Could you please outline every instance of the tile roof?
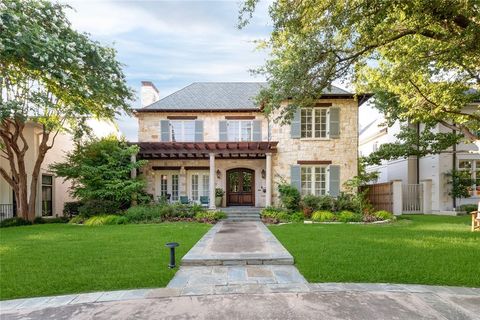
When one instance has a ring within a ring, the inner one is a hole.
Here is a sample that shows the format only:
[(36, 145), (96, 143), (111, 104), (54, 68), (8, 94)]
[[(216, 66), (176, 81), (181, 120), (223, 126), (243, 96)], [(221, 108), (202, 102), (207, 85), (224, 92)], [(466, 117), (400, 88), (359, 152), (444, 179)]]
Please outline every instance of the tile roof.
[[(263, 87), (267, 86), (267, 82), (195, 82), (141, 109), (137, 109), (137, 111), (162, 110), (168, 111), (181, 110), (256, 110), (260, 107), (255, 104), (255, 98)], [(330, 90), (325, 92), (325, 94), (338, 95), (351, 95), (353, 94), (334, 86)]]

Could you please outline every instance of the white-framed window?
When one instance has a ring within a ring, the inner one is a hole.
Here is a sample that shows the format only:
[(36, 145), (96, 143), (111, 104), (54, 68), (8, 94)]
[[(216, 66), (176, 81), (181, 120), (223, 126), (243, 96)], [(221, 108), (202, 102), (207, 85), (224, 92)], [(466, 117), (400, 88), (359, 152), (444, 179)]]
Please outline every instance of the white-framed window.
[(195, 202), (199, 202), (201, 196), (209, 196), (209, 171), (192, 171), (187, 174), (189, 175), (188, 179), (190, 183), (189, 189), (190, 191), (190, 199)]
[(475, 180), (475, 184), (472, 186), (471, 193), (472, 196), (480, 197), (480, 160), (470, 159), (460, 159), (458, 162), (458, 169), (463, 171), (467, 171), (470, 172), (472, 179)]
[(309, 194), (318, 196), (327, 194), (327, 166), (301, 166), (301, 191), (302, 195), (307, 195)]
[(178, 201), (179, 197), (179, 172), (173, 170), (171, 171), (161, 171), (156, 174), (156, 190), (155, 194), (158, 199), (162, 197), (170, 201)]
[(177, 142), (191, 142), (195, 141), (195, 120), (170, 120), (170, 141)]
[(227, 120), (227, 131), (228, 141), (253, 141), (253, 120)]
[(301, 108), (301, 138), (328, 138), (328, 123), (329, 113), (328, 108)]

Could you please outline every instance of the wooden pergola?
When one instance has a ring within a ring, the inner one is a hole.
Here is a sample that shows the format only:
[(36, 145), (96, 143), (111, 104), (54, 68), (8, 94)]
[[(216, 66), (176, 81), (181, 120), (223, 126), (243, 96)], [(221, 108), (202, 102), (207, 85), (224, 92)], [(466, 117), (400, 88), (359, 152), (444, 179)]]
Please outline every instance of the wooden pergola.
[(140, 149), (137, 158), (142, 159), (208, 159), (212, 153), (216, 158), (225, 159), (265, 159), (267, 154), (275, 153), (278, 142), (261, 142), (141, 142), (135, 143)]

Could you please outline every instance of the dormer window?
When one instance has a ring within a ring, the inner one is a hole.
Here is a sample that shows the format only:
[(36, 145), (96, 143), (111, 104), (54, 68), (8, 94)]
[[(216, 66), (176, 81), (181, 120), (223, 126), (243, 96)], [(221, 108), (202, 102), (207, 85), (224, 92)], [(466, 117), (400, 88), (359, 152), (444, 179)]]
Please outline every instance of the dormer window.
[(170, 120), (170, 141), (177, 142), (191, 142), (195, 141), (195, 120)]

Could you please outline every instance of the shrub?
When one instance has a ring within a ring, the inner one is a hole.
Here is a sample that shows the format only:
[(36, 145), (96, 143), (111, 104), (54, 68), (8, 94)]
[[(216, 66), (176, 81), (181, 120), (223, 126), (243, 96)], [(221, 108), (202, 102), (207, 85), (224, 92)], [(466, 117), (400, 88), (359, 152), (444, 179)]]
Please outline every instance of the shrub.
[(73, 202), (66, 202), (64, 206), (63, 212), (64, 216), (70, 217), (78, 215), (80, 213), (79, 210), (81, 206), (83, 206), (84, 203), (81, 201), (75, 201)]
[(201, 212), (198, 212), (195, 216), (195, 220), (206, 223), (213, 223), (221, 219), (223, 219), (227, 217), (227, 216), (224, 212), (220, 211), (205, 211)]
[(12, 217), (14, 218), (9, 218), (4, 220), (0, 222), (0, 228), (10, 227), (19, 226), (31, 225), (32, 223), (29, 221), (19, 217)]
[(478, 207), (476, 204), (465, 204), (458, 207), (459, 212), (460, 211), (463, 211), (469, 214), (474, 211), (477, 211)]
[(87, 200), (83, 205), (79, 207), (79, 214), (85, 217), (90, 217), (98, 215), (116, 214), (121, 212), (120, 204), (114, 201), (106, 200)]
[(60, 217), (50, 218), (36, 217), (33, 222), (35, 224), (43, 224), (62, 223), (66, 223), (70, 220), (66, 217)]
[(215, 197), (223, 197), (224, 193), (225, 193), (223, 189), (221, 188), (216, 188), (215, 191)]
[(362, 221), (367, 223), (371, 223), (379, 220), (375, 215), (371, 214), (364, 214), (362, 218)]
[(289, 215), (289, 221), (292, 222), (303, 222), (304, 220), (304, 214), (301, 212), (295, 212)]
[(278, 186), (279, 196), (280, 199), (283, 205), (289, 210), (294, 211), (298, 209), (299, 207), (301, 197), (299, 191), (294, 187), (288, 184), (282, 184)]
[(358, 214), (355, 213), (350, 211), (344, 210), (339, 213), (337, 219), (342, 222), (361, 222), (362, 220), (362, 215)]
[(80, 215), (79, 215), (77, 216), (76, 216), (70, 219), (69, 224), (83, 224), (84, 222), (87, 218), (84, 217)]
[(124, 216), (114, 215), (97, 215), (99, 216), (94, 216), (90, 218), (84, 222), (84, 225), (89, 226), (111, 225), (124, 224), (128, 223), (128, 221)]
[(318, 222), (324, 222), (331, 221), (335, 221), (335, 216), (332, 212), (328, 211), (315, 211), (312, 215), (312, 220)]
[(383, 210), (379, 211), (377, 211), (374, 213), (375, 217), (376, 217), (380, 220), (384, 220), (393, 219), (394, 217), (394, 216), (391, 212)]
[(332, 197), (328, 195), (319, 196), (309, 195), (305, 195), (303, 198), (301, 203), (303, 208), (307, 207), (314, 211), (330, 211), (334, 209), (335, 198)]
[(342, 193), (341, 192), (335, 200), (334, 198), (333, 205), (333, 210), (337, 212), (346, 211), (357, 211), (359, 208), (356, 207), (354, 200), (354, 195), (350, 194)]
[(128, 209), (123, 216), (127, 219), (128, 222), (133, 223), (138, 223), (156, 221), (160, 222), (165, 214), (167, 214), (163, 208), (165, 207), (161, 205), (144, 205), (142, 206), (135, 206)]

